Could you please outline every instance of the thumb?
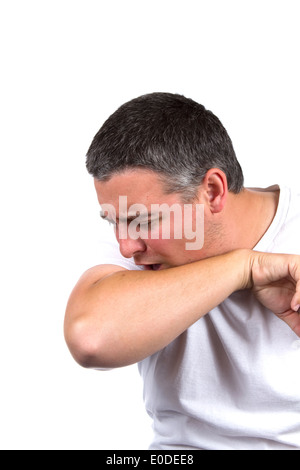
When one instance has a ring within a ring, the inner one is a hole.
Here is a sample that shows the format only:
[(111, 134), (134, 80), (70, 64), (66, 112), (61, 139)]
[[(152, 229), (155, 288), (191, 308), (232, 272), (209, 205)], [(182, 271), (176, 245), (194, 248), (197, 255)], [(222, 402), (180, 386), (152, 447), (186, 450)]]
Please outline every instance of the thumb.
[(298, 265), (293, 268), (290, 270), (290, 274), (295, 282), (295, 293), (292, 299), (291, 304), (291, 309), (295, 312), (300, 313), (300, 275)]

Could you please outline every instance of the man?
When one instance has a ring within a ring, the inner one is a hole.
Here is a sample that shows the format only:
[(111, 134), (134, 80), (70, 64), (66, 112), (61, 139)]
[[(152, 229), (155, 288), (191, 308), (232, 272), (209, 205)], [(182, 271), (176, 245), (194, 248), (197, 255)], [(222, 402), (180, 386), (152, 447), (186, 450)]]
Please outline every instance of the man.
[(243, 187), (243, 175), (228, 134), (217, 117), (197, 103), (182, 96), (165, 93), (154, 93), (133, 100), (120, 107), (106, 122), (95, 137), (87, 155), (87, 169), (93, 176), (103, 218), (113, 223), (119, 248), (100, 260), (100, 264), (84, 273), (70, 296), (65, 317), (65, 336), (72, 355), (82, 366), (102, 369), (125, 366), (137, 362), (144, 381), (146, 409), (153, 419), (154, 437), (150, 449), (300, 449), (300, 380), (298, 372), (300, 356), (297, 339), (300, 334), (300, 275), (299, 238), (300, 196), (287, 188), (247, 189)]

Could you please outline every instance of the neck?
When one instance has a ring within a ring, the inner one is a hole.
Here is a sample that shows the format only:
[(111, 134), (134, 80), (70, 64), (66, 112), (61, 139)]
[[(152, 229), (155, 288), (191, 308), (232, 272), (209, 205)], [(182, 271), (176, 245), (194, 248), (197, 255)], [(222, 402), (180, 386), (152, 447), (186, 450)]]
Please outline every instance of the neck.
[(244, 248), (253, 249), (269, 228), (275, 216), (277, 210), (279, 198), (279, 187), (272, 187), (265, 189), (244, 189), (241, 193), (237, 195), (229, 193), (228, 198), (228, 202), (225, 209), (224, 218), (225, 222), (224, 227), (229, 250), (233, 249)]

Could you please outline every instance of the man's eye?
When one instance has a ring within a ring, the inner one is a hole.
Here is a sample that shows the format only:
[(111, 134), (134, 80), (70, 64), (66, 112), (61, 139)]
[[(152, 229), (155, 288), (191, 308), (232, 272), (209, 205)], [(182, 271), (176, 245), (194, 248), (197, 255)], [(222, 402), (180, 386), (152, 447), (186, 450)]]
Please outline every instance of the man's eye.
[(137, 225), (137, 229), (142, 230), (140, 231), (144, 231), (148, 230), (149, 226), (148, 222), (144, 222), (146, 223), (140, 223)]
[(156, 224), (156, 221), (151, 221), (151, 219), (149, 220), (139, 224), (140, 229), (143, 230), (148, 230)]

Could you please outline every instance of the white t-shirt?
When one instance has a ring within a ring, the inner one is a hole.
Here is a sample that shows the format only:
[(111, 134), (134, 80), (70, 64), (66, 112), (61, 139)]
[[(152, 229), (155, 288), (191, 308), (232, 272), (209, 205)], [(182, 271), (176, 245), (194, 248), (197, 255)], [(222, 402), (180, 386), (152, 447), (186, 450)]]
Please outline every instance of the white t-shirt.
[[(193, 325), (165, 348), (137, 364), (144, 382), (144, 399), (147, 412), (153, 418), (154, 439), (149, 449), (196, 449), (219, 450), (300, 449), (300, 340), (287, 325), (258, 303), (250, 291), (240, 291), (235, 293)], [(270, 228), (254, 249), (258, 251), (300, 254), (300, 194), (282, 186), (277, 213)], [(137, 269), (132, 260), (126, 260), (119, 253), (117, 243), (113, 241), (100, 263), (118, 264), (128, 269)]]

